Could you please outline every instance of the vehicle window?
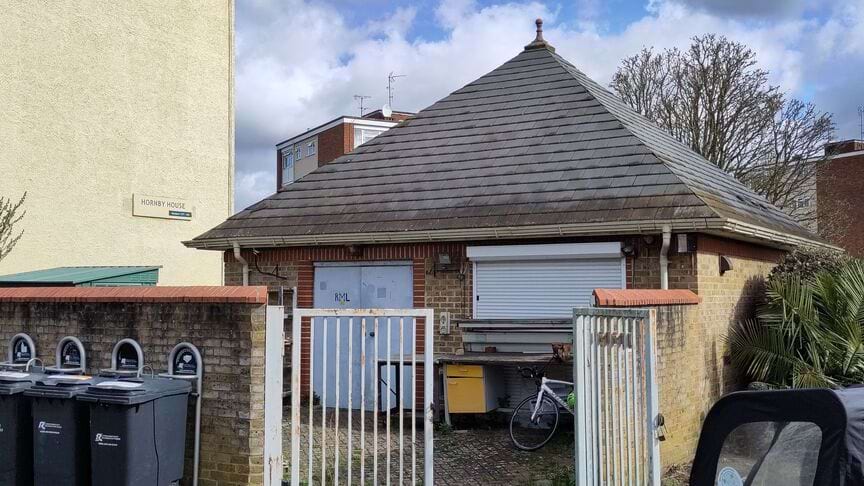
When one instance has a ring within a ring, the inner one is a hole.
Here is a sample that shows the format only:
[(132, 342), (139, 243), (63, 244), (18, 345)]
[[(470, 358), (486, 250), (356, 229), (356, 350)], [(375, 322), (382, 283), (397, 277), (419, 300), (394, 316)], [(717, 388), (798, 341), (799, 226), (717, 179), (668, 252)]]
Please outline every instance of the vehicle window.
[(818, 426), (809, 422), (754, 422), (739, 426), (729, 434), (724, 442), (718, 462), (716, 486), (742, 486), (746, 484), (754, 486), (813, 486), (815, 478), (819, 450), (821, 446), (822, 434)]

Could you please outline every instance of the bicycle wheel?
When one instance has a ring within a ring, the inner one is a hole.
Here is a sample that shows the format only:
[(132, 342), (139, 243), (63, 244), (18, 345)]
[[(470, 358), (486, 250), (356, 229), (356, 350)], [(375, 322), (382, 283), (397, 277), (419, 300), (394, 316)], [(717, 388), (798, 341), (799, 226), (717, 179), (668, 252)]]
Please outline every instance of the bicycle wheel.
[(552, 438), (558, 425), (559, 415), (558, 405), (546, 395), (543, 396), (539, 409), (533, 420), (531, 418), (537, 403), (537, 395), (526, 398), (518, 405), (511, 416), (510, 425), (510, 438), (514, 445), (521, 450), (533, 451), (542, 447)]

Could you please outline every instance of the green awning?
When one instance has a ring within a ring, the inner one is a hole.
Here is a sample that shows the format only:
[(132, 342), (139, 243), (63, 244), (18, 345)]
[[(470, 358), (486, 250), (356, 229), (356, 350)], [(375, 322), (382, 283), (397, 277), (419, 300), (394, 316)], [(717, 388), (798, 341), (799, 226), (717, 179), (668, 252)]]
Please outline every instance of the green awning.
[(158, 273), (161, 266), (81, 266), (79, 267), (60, 267), (0, 276), (0, 287), (45, 286), (153, 286), (158, 283)]

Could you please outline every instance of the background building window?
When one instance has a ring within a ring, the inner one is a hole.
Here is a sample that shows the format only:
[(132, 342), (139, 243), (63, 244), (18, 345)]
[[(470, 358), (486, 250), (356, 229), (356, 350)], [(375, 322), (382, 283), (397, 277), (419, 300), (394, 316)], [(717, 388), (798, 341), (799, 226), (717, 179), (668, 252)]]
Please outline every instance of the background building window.
[(354, 146), (355, 148), (365, 143), (374, 138), (386, 130), (381, 130), (355, 127), (354, 134)]
[(300, 160), (302, 157), (302, 147), (298, 147), (296, 150), (295, 160)]
[(807, 196), (803, 196), (796, 199), (794, 204), (796, 208), (807, 208), (811, 206), (811, 198)]
[(283, 151), (282, 164), (282, 184), (285, 185), (292, 183), (294, 180), (294, 166), (293, 149), (288, 149), (287, 151)]
[(315, 154), (316, 152), (316, 148), (314, 140), (313, 142), (309, 142), (307, 148), (307, 156), (311, 156)]

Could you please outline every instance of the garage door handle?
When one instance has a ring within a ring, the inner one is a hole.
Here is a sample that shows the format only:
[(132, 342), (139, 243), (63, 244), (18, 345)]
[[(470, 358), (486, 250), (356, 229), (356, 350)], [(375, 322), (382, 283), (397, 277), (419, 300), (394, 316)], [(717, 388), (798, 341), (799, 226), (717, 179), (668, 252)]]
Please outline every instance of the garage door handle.
[(369, 334), (370, 337), (375, 337), (375, 332), (373, 331), (372, 330)]

